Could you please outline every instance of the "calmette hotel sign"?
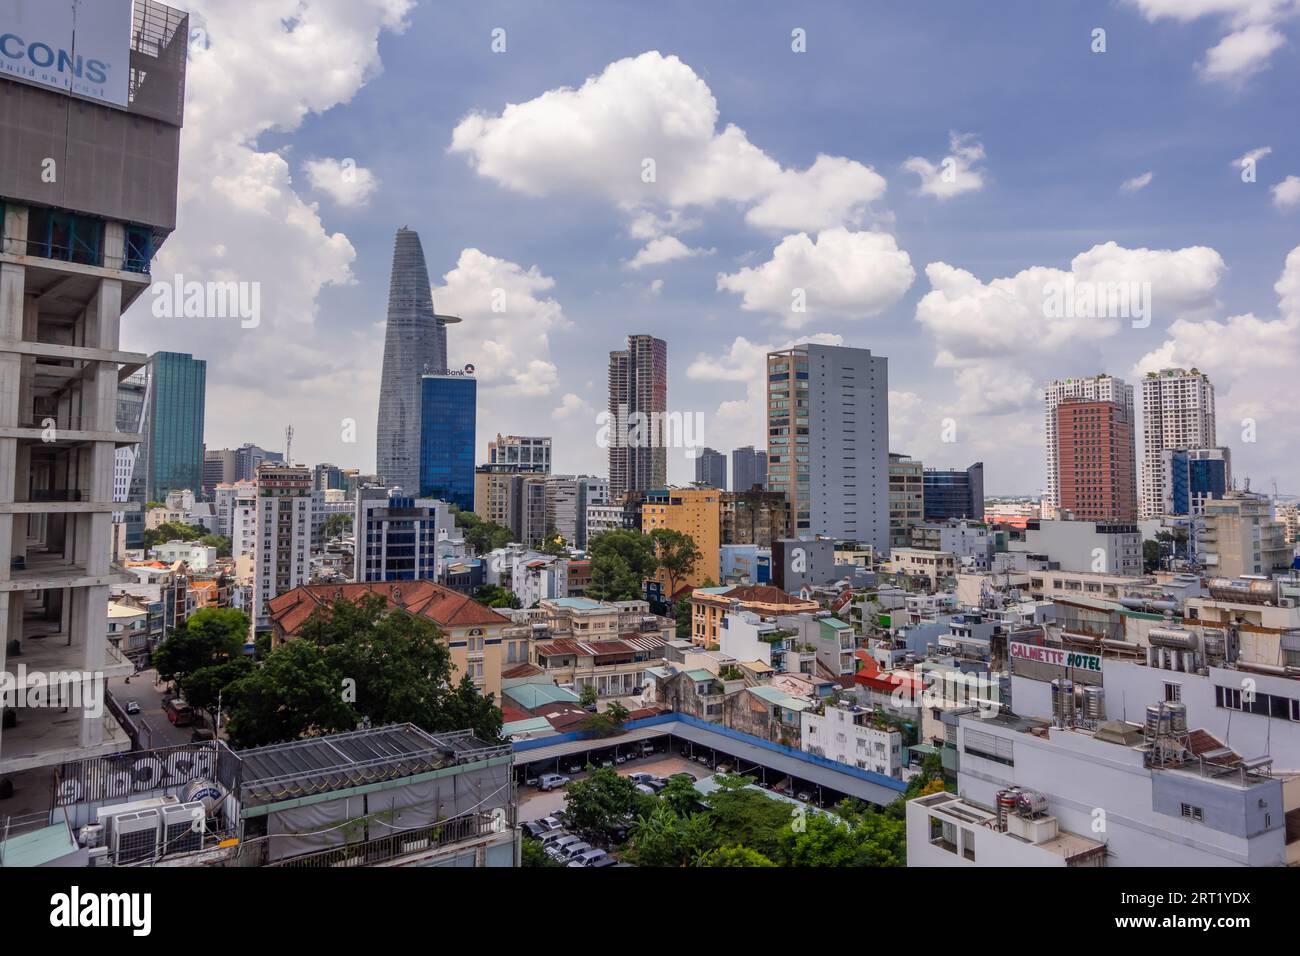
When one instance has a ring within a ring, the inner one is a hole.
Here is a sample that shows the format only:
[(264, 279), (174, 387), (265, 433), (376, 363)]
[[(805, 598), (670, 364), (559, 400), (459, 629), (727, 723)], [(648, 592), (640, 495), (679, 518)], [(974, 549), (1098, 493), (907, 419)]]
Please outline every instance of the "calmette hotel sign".
[(1074, 669), (1101, 674), (1102, 664), (1100, 656), (1092, 654), (1017, 642), (1009, 642), (1009, 653), (1012, 658), (1038, 662), (1065, 669)]
[(125, 109), (128, 105), (130, 35), (132, 20), (132, 0), (0, 0), (0, 77), (18, 80), (105, 102)]

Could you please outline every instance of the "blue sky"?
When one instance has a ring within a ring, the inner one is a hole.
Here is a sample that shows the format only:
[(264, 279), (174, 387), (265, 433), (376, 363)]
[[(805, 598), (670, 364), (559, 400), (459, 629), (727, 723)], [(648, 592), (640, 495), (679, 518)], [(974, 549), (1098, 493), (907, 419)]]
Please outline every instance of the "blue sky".
[[(370, 468), (392, 232), (403, 224), (421, 232), (438, 307), (466, 315), (450, 333), (452, 358), (481, 367), (480, 454), (495, 431), (555, 434), (558, 469), (605, 472), (594, 415), (604, 404), (605, 355), (630, 332), (651, 332), (669, 341), (671, 409), (704, 415), (705, 443), (721, 449), (762, 441), (761, 351), (818, 334), (889, 356), (892, 447), (944, 468), (984, 459), (989, 492), (1035, 492), (1043, 485), (1040, 390), (1043, 380), (1107, 371), (1135, 382), (1140, 368), (1197, 363), (1218, 385), (1220, 443), (1232, 446), (1237, 476), (1300, 493), (1282, 388), (1289, 381), (1300, 323), (1300, 253), (1281, 296), (1275, 289), (1300, 234), (1300, 142), (1295, 4), (1268, 0), (872, 4), (680, 3), (433, 3), (270, 0), (251, 13), (228, 0), (196, 0), (191, 9), (210, 40), (191, 60), (180, 226), (160, 262), (190, 276), (260, 280), (266, 316), (257, 329), (166, 324), (139, 313), (124, 328), (126, 347), (185, 349), (209, 360), (208, 447), (252, 441), (279, 448), (284, 424), (295, 424), (295, 457)], [(1035, 268), (1065, 270), (1076, 273), (1154, 282), (1152, 322), (1047, 327), (1032, 315), (1034, 282), (993, 283)], [(733, 124), (765, 166), (709, 179), (698, 170), (696, 147), (731, 157), (720, 137)], [(957, 194), (922, 193), (915, 157), (937, 166), (946, 155), (962, 160)], [(609, 157), (657, 150), (662, 178), (642, 190), (636, 168)], [(698, 253), (631, 269), (636, 252), (657, 239)], [(772, 306), (795, 284), (808, 285), (810, 312), (797, 318)], [(1242, 183), (1237, 158), (1263, 148), (1255, 183)], [(372, 189), (338, 182), (339, 161), (352, 160)], [(843, 180), (807, 175), (819, 156), (834, 158)], [(508, 312), (491, 315), (485, 294), (506, 287)], [(674, 452), (669, 477), (690, 480), (690, 459)], [(1238, 442), (1245, 417), (1257, 420), (1258, 442)], [(711, 133), (698, 130), (711, 95), (718, 115)], [(692, 133), (665, 139), (679, 111)], [(791, 51), (793, 28), (806, 30), (807, 53)], [(501, 123), (507, 104), (519, 104), (521, 126)], [(957, 422), (957, 443), (940, 441), (943, 420)], [(592, 96), (555, 92), (593, 79)], [(1093, 29), (1106, 30), (1106, 52), (1091, 52)], [(505, 29), (505, 53), (491, 51), (493, 29)], [(554, 136), (559, 115), (582, 136)], [(822, 215), (809, 214), (810, 196), (829, 204)], [(1120, 187), (1149, 172), (1141, 189)]]

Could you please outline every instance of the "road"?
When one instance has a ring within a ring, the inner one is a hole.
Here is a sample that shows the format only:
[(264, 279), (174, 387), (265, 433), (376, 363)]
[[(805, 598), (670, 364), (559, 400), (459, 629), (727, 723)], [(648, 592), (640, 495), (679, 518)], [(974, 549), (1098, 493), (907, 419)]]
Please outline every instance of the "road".
[(189, 743), (193, 727), (176, 727), (171, 724), (162, 707), (162, 695), (167, 685), (155, 685), (156, 671), (149, 669), (140, 672), (129, 678), (112, 678), (107, 681), (111, 692), (124, 707), (127, 700), (134, 699), (140, 704), (141, 712), (131, 716), (133, 720), (148, 727), (151, 734), (141, 743), (153, 749)]

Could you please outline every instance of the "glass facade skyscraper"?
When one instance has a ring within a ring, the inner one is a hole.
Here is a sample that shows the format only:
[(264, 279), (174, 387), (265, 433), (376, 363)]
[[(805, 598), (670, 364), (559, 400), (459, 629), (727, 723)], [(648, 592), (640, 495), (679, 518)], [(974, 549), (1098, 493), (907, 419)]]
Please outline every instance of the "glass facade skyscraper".
[(419, 497), (445, 500), (464, 511), (474, 511), (476, 402), (476, 380), (468, 373), (423, 375), (421, 381), (421, 422), (419, 452)]
[(188, 489), (199, 492), (203, 482), (206, 362), (184, 353), (158, 352), (151, 358), (151, 375), (148, 417), (146, 492), (148, 501), (160, 501), (171, 491)]
[(459, 318), (435, 314), (425, 259), (418, 233), (404, 227), (396, 233), (392, 263), (378, 412), (376, 460), (378, 472), (389, 487), (398, 486), (411, 495), (420, 478), (419, 446), (421, 435), (420, 413), (422, 374), (442, 374), (448, 368), (446, 325), (459, 322)]

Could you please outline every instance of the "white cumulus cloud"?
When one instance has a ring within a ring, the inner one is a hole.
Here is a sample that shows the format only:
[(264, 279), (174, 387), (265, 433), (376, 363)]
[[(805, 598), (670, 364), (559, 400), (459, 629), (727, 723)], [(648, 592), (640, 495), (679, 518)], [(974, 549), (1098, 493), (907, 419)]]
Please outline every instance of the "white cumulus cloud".
[(309, 159), (303, 167), (312, 188), (329, 196), (338, 205), (351, 208), (364, 206), (378, 186), (378, 180), (371, 170), (357, 165), (354, 160), (342, 160), (331, 158)]
[(920, 180), (918, 190), (921, 194), (944, 200), (969, 192), (979, 191), (984, 185), (983, 170), (976, 166), (985, 156), (985, 149), (975, 135), (953, 131), (949, 135), (949, 153), (936, 163), (919, 156), (911, 157), (902, 164), (903, 169), (917, 174)]
[(915, 276), (908, 254), (899, 248), (892, 234), (873, 232), (858, 232), (837, 228), (821, 232), (815, 239), (802, 232), (782, 239), (766, 263), (730, 274), (718, 274), (717, 289), (742, 295), (741, 309), (779, 315), (788, 328), (796, 329), (826, 317), (853, 319), (874, 316), (896, 303), (909, 288)]

